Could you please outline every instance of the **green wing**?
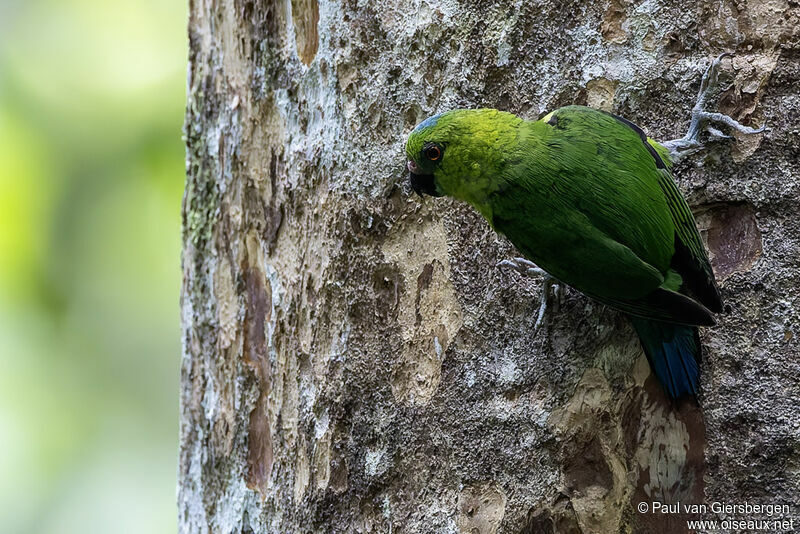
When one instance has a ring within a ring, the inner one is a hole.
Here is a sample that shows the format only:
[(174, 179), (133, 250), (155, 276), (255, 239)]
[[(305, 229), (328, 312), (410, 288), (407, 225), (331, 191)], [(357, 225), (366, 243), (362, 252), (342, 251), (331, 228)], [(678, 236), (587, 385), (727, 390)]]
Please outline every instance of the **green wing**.
[(691, 210), (674, 182), (671, 171), (672, 163), (668, 150), (647, 136), (638, 126), (619, 116), (608, 114), (635, 132), (651, 155), (658, 170), (658, 183), (664, 194), (675, 228), (675, 253), (672, 260), (671, 267), (681, 274), (684, 283), (681, 289), (687, 292), (713, 311), (718, 312), (722, 311), (721, 298), (708, 257)]
[(714, 322), (708, 310), (688, 296), (678, 293), (684, 289), (683, 277), (694, 280), (708, 263), (688, 208), (672, 182), (667, 165), (657, 150), (635, 126), (611, 115), (581, 107), (567, 107), (550, 114), (541, 121), (525, 124), (518, 150), (503, 176), (501, 190), (492, 197), (492, 225), (509, 238), (524, 254), (558, 279), (611, 306), (638, 316), (689, 324), (706, 324)]
[(667, 149), (648, 138), (647, 143), (656, 149), (661, 160), (666, 163), (666, 169), (660, 169), (658, 182), (665, 196), (675, 227), (675, 252), (671, 266), (683, 277), (684, 285), (683, 290), (689, 293), (715, 313), (722, 311), (722, 301), (713, 271), (691, 210), (677, 187), (671, 175), (671, 163)]

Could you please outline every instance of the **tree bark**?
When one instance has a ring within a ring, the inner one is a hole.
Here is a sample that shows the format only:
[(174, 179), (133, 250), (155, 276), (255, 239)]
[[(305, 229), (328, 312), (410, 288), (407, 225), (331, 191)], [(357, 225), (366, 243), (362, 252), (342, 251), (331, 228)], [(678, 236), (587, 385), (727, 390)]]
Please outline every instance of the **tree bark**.
[[(687, 532), (686, 519), (723, 519), (725, 514), (663, 514), (638, 511), (639, 503), (800, 503), (800, 361), (797, 344), (800, 297), (800, 134), (800, 23), (796, 1), (648, 1), (426, 2), (192, 0), (190, 4), (190, 54), (186, 127), (187, 181), (184, 201), (182, 406), (178, 504), (181, 533), (391, 532), (396, 533)], [(723, 50), (737, 53), (726, 67), (718, 108), (749, 125), (768, 124), (768, 133), (720, 143), (678, 165), (675, 176), (697, 214), (727, 306), (716, 327), (701, 330), (704, 350), (700, 404), (671, 405), (655, 380), (632, 330), (621, 316), (570, 289), (535, 331), (540, 283), (494, 267), (515, 251), (471, 209), (450, 199), (419, 200), (404, 186), (404, 141), (415, 124), (433, 113), (456, 107), (496, 107), (530, 119), (568, 103), (586, 104), (613, 111), (637, 123), (656, 139), (678, 138), (686, 126), (704, 67)]]

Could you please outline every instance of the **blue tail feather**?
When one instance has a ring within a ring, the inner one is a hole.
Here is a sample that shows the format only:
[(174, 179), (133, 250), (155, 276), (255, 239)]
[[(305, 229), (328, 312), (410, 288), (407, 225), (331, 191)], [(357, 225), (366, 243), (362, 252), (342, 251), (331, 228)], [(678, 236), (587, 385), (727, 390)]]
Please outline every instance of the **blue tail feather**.
[(701, 348), (697, 327), (650, 320), (635, 317), (631, 317), (633, 325), (640, 339), (642, 346), (655, 375), (671, 398), (676, 399), (688, 395), (697, 396), (699, 381), (699, 363), (701, 359)]

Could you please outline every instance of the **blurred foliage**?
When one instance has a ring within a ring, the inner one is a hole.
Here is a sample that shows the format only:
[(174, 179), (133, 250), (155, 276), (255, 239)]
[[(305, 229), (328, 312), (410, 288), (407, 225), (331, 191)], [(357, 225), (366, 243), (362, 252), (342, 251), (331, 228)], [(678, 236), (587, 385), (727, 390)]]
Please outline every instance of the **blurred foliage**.
[(137, 533), (174, 532), (180, 350), (179, 314), (180, 202), (185, 171), (181, 129), (184, 103), (186, 51), (186, 1), (103, 2), (98, 0), (5, 0), (0, 3), (0, 524), (4, 533), (132, 532)]

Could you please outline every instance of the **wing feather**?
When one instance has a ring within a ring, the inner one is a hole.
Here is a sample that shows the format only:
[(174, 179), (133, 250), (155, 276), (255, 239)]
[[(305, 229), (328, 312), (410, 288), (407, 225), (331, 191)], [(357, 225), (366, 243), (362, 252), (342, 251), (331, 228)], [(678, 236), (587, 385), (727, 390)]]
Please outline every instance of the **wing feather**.
[(667, 149), (648, 137), (642, 129), (625, 118), (612, 114), (607, 114), (628, 127), (636, 133), (652, 157), (657, 170), (656, 177), (667, 203), (675, 228), (675, 252), (671, 265), (682, 277), (687, 290), (703, 304), (714, 312), (722, 312), (722, 302), (714, 274), (692, 212), (673, 179), (671, 171), (672, 163)]

